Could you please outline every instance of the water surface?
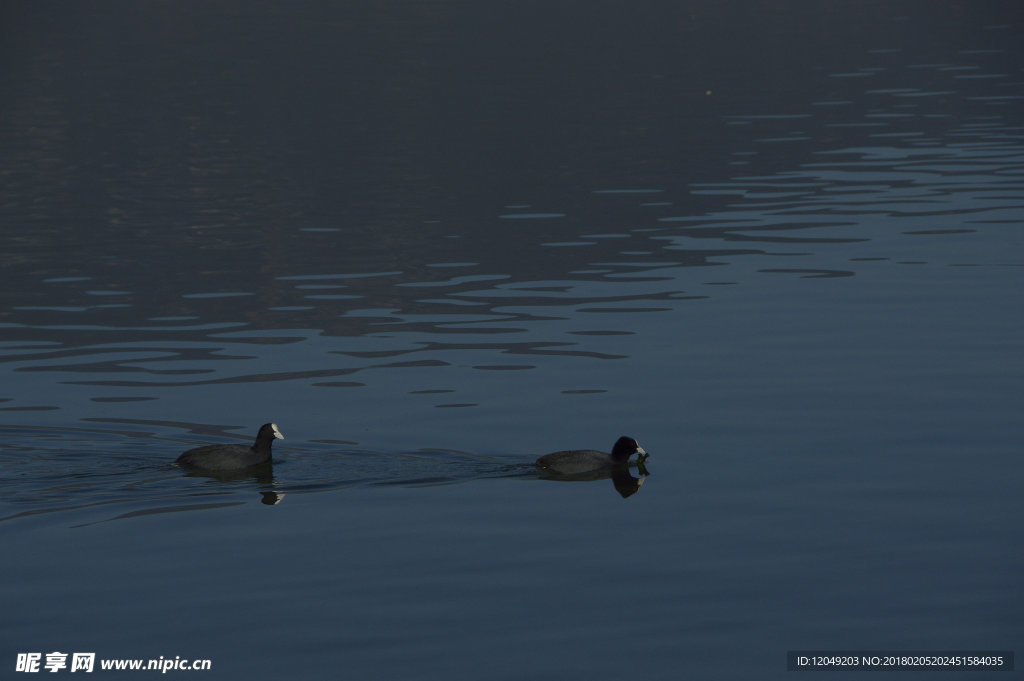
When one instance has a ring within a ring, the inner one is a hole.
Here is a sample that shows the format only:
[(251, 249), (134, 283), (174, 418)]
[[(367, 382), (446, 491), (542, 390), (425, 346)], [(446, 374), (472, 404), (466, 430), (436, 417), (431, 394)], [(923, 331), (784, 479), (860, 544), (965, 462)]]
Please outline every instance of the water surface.
[[(1007, 6), (866, 3), (853, 7), (610, 6), (405, 3), (280, 7), (225, 2), (184, 7), (176, 4), (73, 6), (43, 3), (4, 10), (0, 162), (0, 407), (4, 665), (20, 652), (85, 651), (107, 658), (210, 658), (212, 679), (283, 675), (298, 678), (783, 678), (787, 649), (1010, 650), (1021, 637), (1021, 322), (1024, 94), (1019, 17)], [(608, 449), (620, 434), (634, 435), (653, 456), (628, 482), (544, 480), (530, 465), (540, 453), (575, 447)], [(282, 428), (272, 470), (224, 479), (187, 475), (172, 464), (179, 452), (204, 443), (250, 441), (267, 420)]]

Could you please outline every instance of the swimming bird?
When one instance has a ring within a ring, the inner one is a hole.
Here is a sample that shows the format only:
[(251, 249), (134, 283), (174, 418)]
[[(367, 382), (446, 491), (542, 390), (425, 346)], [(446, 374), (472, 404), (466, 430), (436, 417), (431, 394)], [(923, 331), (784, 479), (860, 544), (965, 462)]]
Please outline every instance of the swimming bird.
[(610, 454), (592, 450), (574, 450), (560, 451), (544, 455), (537, 460), (537, 466), (548, 472), (564, 475), (573, 475), (602, 469), (628, 466), (629, 458), (635, 453), (639, 454), (641, 463), (647, 458), (647, 453), (633, 438), (624, 436), (617, 440)]
[(184, 467), (214, 471), (237, 470), (271, 462), (271, 450), (274, 439), (285, 439), (275, 423), (267, 423), (260, 428), (253, 446), (234, 444), (223, 444), (203, 446), (186, 451), (177, 458), (176, 463)]

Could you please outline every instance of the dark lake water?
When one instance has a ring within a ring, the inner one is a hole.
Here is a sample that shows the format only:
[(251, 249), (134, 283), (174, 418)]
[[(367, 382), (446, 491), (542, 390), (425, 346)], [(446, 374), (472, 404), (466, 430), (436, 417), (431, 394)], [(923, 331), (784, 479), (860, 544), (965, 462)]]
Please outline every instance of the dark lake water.
[[(1024, 429), (1024, 14), (1016, 3), (502, 3), (397, 1), (343, 3), (6, 3), (0, 11), (0, 562), (0, 666), (12, 671), (20, 653), (95, 652), (99, 658), (210, 659), (211, 670), (171, 675), (221, 679), (784, 679), (787, 650), (1017, 650), (1024, 634), (1022, 503)], [(181, 451), (206, 443), (249, 442), (268, 420), (283, 430), (271, 472), (225, 480), (187, 474), (172, 464)], [(652, 455), (625, 480), (544, 480), (531, 463), (546, 451), (609, 447), (626, 433)], [(985, 672), (915, 672), (914, 678), (996, 678)]]

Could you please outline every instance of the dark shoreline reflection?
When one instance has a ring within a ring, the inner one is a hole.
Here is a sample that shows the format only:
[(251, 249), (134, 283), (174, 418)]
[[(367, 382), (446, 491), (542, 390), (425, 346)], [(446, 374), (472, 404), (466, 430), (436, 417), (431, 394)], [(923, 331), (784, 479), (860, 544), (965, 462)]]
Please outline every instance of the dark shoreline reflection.
[[(224, 148), (223, 130), (201, 125), (171, 101), (166, 125), (180, 116), (190, 124), (163, 132), (184, 136), (196, 156), (165, 154), (166, 149), (125, 144), (123, 127), (109, 125), (100, 104), (61, 68), (69, 57), (22, 44), (23, 56), (54, 78), (19, 82), (27, 101), (51, 104), (8, 111), (14, 135), (26, 128), (54, 135), (23, 148), (8, 171), (26, 190), (0, 203), (0, 217), (11, 246), (0, 253), (0, 365), (11, 372), (0, 411), (65, 409), (65, 404), (28, 400), (25, 388), (48, 383), (96, 388), (88, 397), (99, 406), (120, 401), (143, 414), (166, 394), (198, 387), (266, 383), (344, 387), (368, 383), (338, 380), (369, 369), (448, 367), (479, 350), (479, 369), (510, 368), (494, 355), (529, 355), (519, 369), (561, 357), (614, 362), (632, 357), (634, 344), (606, 342), (721, 291), (791, 274), (814, 283), (859, 276), (879, 264), (929, 263), (933, 266), (1019, 266), (1008, 254), (959, 249), (992, 238), (1002, 224), (1014, 224), (1020, 208), (1019, 134), (1006, 106), (1021, 98), (1020, 85), (1002, 87), (993, 100), (991, 79), (964, 79), (928, 61), (912, 66), (960, 96), (936, 98), (899, 87), (897, 70), (865, 71), (871, 81), (822, 75), (780, 103), (697, 97), (696, 122), (683, 126), (658, 121), (636, 144), (658, 149), (668, 135), (686, 154), (654, 154), (663, 168), (633, 176), (616, 165), (614, 176), (591, 174), (589, 163), (533, 186), (503, 175), (497, 185), (452, 184), (443, 198), (402, 188), (420, 182), (436, 190), (436, 150), (489, 148), (490, 135), (453, 139), (416, 136), (403, 107), (370, 126), (401, 133), (410, 166), (383, 167), (359, 134), (354, 148), (367, 164), (353, 171), (351, 149), (339, 139), (313, 140), (255, 108), (243, 129), (262, 133)], [(448, 71), (405, 69), (422, 58), (411, 35), (388, 63), (407, 98), (426, 93)], [(374, 204), (354, 206), (331, 190), (307, 183), (316, 168), (348, 181), (368, 170)], [(240, 190), (253, 184), (246, 168), (255, 168), (282, 181), (271, 207), (266, 193)], [(436, 36), (455, 39), (447, 10), (418, 16)], [(308, 146), (278, 168), (259, 164), (292, 142), (295, 134)], [(996, 56), (954, 55), (981, 74), (998, 75)], [(475, 104), (496, 117), (502, 103), (506, 93), (489, 92), (494, 99)], [(130, 89), (131, 77), (120, 96), (164, 98), (164, 91)], [(140, 144), (150, 138), (145, 119), (128, 121)], [(866, 53), (849, 58), (866, 68), (887, 57)], [(599, 126), (587, 130), (592, 142), (609, 138), (615, 130)], [(98, 69), (110, 55), (88, 53), (80, 62)], [(310, 42), (334, 40), (314, 23)], [(879, 126), (866, 133), (853, 125), (866, 118)], [(663, 82), (687, 80), (696, 74), (669, 73)], [(53, 108), (53, 88), (63, 93), (64, 107)], [(208, 72), (213, 83), (239, 74)], [(153, 156), (141, 173), (138, 154)], [(182, 177), (181, 167), (194, 167), (197, 176)], [(377, 361), (398, 356), (417, 364)], [(643, 77), (644, 88), (659, 88), (659, 82)], [(152, 267), (165, 262), (156, 285)], [(72, 40), (68, 55), (84, 46)], [(208, 106), (230, 103), (214, 96)]]
[[(345, 339), (385, 332), (519, 334), (544, 319), (574, 317), (577, 305), (660, 303), (673, 308), (682, 295), (669, 268), (722, 267), (746, 256), (780, 255), (779, 247), (861, 243), (869, 238), (857, 212), (904, 216), (918, 206), (941, 211), (957, 180), (979, 162), (1008, 197), (1017, 190), (1015, 120), (1007, 113), (1021, 87), (998, 80), (1012, 53), (955, 51), (941, 59), (912, 55), (918, 37), (901, 21), (849, 16), (842, 26), (875, 47), (851, 53), (793, 23), (775, 28), (848, 66), (840, 72), (808, 68), (801, 50), (779, 55), (769, 34), (714, 3), (629, 11), (628, 31), (645, 38), (629, 52), (609, 48), (600, 31), (579, 35), (576, 15), (523, 6), (502, 17), (499, 33), (465, 29), (496, 21), (487, 9), (402, 2), (360, 10), (344, 5), (304, 10), (212, 4), (188, 14), (64, 8), (56, 14), (31, 4), (13, 13), (8, 48), (12, 66), (2, 75), (16, 105), (1, 109), (0, 162), (16, 191), (0, 189), (0, 219), (11, 241), (0, 257), (0, 302), (0, 324), (8, 341), (61, 343), (18, 358), (41, 363), (83, 353), (132, 352), (159, 338), (171, 361), (190, 366), (214, 358), (226, 324), (252, 333), (230, 338), (236, 345), (299, 342), (267, 331), (289, 329)], [(718, 21), (746, 33), (742, 42), (774, 59), (737, 66), (730, 41), (716, 40), (703, 28)], [(37, 369), (109, 374), (143, 369), (114, 360)], [(777, 87), (714, 89), (733, 69)], [(575, 34), (588, 49), (582, 65), (561, 36)], [(907, 63), (893, 63), (892, 46), (908, 47)], [(831, 11), (804, 8), (820, 22), (834, 21)], [(249, 99), (279, 87), (291, 96)], [(480, 54), (479, 62), (452, 62), (456, 54)], [(610, 7), (590, 7), (595, 27)], [(516, 30), (539, 50), (523, 52)], [(538, 90), (507, 88), (506, 83), (532, 83)], [(156, 287), (151, 268), (166, 262)], [(802, 271), (832, 271), (809, 261)], [(843, 166), (833, 155), (858, 153)], [(727, 69), (714, 79), (708, 63)]]

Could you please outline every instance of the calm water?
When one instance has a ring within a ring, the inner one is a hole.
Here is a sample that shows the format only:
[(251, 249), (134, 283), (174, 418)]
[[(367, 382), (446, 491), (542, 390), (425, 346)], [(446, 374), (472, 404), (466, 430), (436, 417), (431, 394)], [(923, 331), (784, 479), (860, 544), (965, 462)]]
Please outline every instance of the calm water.
[[(98, 658), (209, 658), (212, 671), (168, 674), (220, 679), (784, 679), (787, 650), (1018, 650), (1024, 633), (1021, 534), (1024, 257), (1024, 17), (1014, 3), (861, 3), (823, 8), (810, 4), (394, 3), (33, 3), (0, 10), (0, 427), (1, 665), (12, 671), (19, 652), (95, 652)], [(634, 435), (652, 456), (636, 480), (550, 481), (530, 465), (539, 454), (571, 447), (609, 448), (619, 434)], [(272, 475), (223, 480), (185, 475), (171, 463), (182, 450), (212, 442), (248, 442), (267, 420), (281, 426)]]

